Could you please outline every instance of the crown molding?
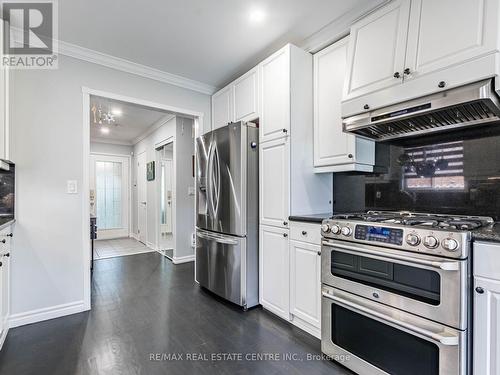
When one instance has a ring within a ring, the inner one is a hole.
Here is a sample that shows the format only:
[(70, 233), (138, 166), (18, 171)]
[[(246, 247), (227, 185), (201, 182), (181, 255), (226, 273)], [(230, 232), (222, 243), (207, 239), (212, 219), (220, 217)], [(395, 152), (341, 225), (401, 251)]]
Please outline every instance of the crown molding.
[(154, 123), (149, 127), (141, 134), (134, 139), (132, 140), (132, 144), (135, 145), (150, 135), (168, 122), (176, 117), (176, 115), (172, 114), (168, 114), (159, 120)]
[(117, 57), (59, 40), (59, 54), (96, 64), (104, 66), (146, 78), (173, 85), (187, 89), (205, 94), (210, 95), (217, 91), (216, 87), (197, 81), (150, 67)]
[(109, 139), (102, 137), (91, 137), (90, 139), (91, 143), (111, 144), (115, 145), (132, 146), (133, 146), (133, 143), (132, 142), (116, 140), (117, 139)]
[(325, 26), (308, 37), (298, 44), (298, 46), (310, 53), (315, 53), (333, 43), (341, 39), (349, 34), (351, 26), (353, 23), (371, 13), (390, 2), (392, 0), (378, 0), (376, 1), (372, 1), (365, 5), (354, 8), (335, 19)]

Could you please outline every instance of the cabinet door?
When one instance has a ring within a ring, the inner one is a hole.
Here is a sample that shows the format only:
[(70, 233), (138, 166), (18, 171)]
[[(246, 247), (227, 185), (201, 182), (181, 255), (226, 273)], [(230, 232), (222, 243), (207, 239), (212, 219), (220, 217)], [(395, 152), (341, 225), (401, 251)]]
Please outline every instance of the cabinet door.
[(268, 225), (286, 228), (288, 226), (289, 206), (290, 164), (289, 139), (287, 137), (260, 144), (260, 156), (259, 160), (260, 168), (260, 196), (259, 200), (260, 204), (260, 223), (264, 225)]
[(289, 320), (289, 251), (288, 230), (274, 227), (260, 225), (259, 252), (259, 294), (260, 304), (268, 310), (285, 319)]
[(274, 54), (261, 63), (261, 116), (260, 129), (259, 133), (261, 142), (278, 138), (290, 133), (290, 52), (289, 45)]
[(355, 136), (343, 132), (341, 114), (341, 104), (347, 56), (348, 37), (314, 55), (314, 167), (351, 163), (354, 162), (355, 148)]
[(233, 121), (233, 97), (232, 92), (233, 86), (229, 85), (216, 93), (212, 96), (212, 130), (222, 127)]
[(248, 121), (253, 120), (259, 117), (258, 112), (258, 68), (256, 67), (235, 81), (233, 90), (234, 96), (233, 100), (234, 104), (234, 121)]
[[(8, 142), (8, 118), (9, 114), (8, 107), (8, 84), (9, 72), (8, 68), (2, 68), (0, 71), (0, 158), (5, 159), (9, 159), (8, 149), (9, 151)], [(3, 22), (0, 18), (0, 51), (3, 51)]]
[(402, 83), (402, 79), (394, 76), (396, 72), (402, 77), (404, 68), (410, 6), (410, 0), (396, 0), (352, 25), (350, 36), (346, 82), (344, 99), (348, 100), (362, 95)]
[(474, 322), (473, 339), (474, 344), (473, 349), (473, 374), (478, 375), (496, 375), (500, 374), (500, 281), (496, 281), (489, 279), (475, 278), (474, 283), (474, 288), (482, 288), (485, 292), (481, 294), (474, 290), (474, 309), (473, 318)]
[[(455, 65), (496, 50), (498, 38), (499, 38), (497, 30), (499, 9), (497, 0), (413, 0), (410, 18), (407, 52), (407, 59), (406, 66), (409, 70), (410, 75), (405, 75), (405, 79), (415, 79), (423, 75)], [(452, 9), (452, 22), (448, 22), (450, 15)]]
[(1, 320), (4, 328), (6, 328), (5, 324), (6, 324), (9, 313), (10, 305), (10, 257), (5, 255), (0, 258), (0, 262), (2, 262), (2, 265), (0, 273), (0, 278), (2, 279), (0, 289), (2, 290), (1, 295)]
[(4, 323), (5, 323), (4, 317), (5, 313), (8, 308), (8, 290), (7, 292), (8, 285), (6, 282), (5, 272), (6, 266), (4, 265), (5, 261), (2, 255), (0, 255), (0, 264), (1, 262), (0, 271), (0, 314), (1, 312), (0, 321), (0, 338), (2, 335), (3, 329), (6, 328)]
[(314, 245), (296, 241), (290, 241), (290, 297), (290, 312), (295, 316), (305, 321), (318, 328), (320, 327), (321, 315), (321, 247), (318, 245)]

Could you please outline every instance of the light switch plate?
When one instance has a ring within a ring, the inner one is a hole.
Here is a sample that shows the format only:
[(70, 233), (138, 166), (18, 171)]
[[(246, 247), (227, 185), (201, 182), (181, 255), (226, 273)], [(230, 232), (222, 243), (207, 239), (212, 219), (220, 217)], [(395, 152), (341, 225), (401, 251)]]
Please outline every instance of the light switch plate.
[(67, 194), (76, 194), (78, 193), (77, 184), (77, 180), (67, 180)]
[(189, 186), (188, 189), (188, 195), (192, 196), (193, 195), (195, 194), (195, 190), (193, 186)]

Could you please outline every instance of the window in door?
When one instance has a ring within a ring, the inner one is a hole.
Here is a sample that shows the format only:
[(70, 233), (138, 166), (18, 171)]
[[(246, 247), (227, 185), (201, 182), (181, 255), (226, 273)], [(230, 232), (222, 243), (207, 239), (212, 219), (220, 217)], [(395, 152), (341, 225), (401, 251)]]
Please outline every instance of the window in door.
[(96, 202), (97, 222), (98, 229), (109, 229), (122, 228), (123, 224), (122, 215), (122, 163), (109, 161), (96, 161), (96, 188), (97, 198)]

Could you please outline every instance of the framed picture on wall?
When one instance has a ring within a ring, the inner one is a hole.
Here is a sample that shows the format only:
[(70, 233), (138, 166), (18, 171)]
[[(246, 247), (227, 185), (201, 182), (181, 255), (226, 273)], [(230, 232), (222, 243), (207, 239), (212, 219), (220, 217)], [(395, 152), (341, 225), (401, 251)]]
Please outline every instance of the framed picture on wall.
[(147, 177), (147, 181), (153, 181), (155, 178), (155, 161), (152, 161), (147, 163), (146, 168)]

